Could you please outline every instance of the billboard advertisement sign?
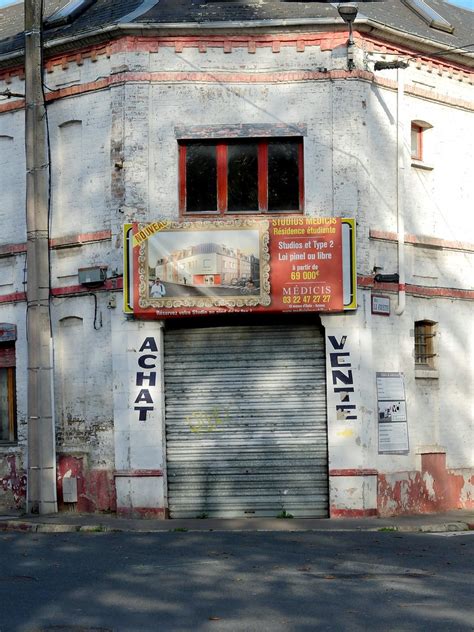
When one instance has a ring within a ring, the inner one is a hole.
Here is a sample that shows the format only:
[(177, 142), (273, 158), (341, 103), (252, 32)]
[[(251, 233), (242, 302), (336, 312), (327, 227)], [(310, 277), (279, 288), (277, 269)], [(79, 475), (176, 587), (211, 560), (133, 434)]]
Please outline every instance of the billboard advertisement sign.
[(356, 308), (355, 245), (355, 220), (297, 216), (286, 216), (279, 218), (212, 221), (175, 222), (161, 220), (148, 224), (125, 224), (124, 229), (124, 244), (125, 258), (124, 287), (125, 311), (141, 318), (166, 318), (195, 316), (227, 312), (337, 312)]

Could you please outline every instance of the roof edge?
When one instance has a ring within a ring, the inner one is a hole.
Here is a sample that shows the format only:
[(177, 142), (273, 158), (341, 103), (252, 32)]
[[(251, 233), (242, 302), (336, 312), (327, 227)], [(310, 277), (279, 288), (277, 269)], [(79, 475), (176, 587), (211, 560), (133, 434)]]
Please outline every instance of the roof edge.
[[(254, 30), (289, 27), (322, 26), (345, 27), (338, 18), (310, 18), (303, 19), (215, 22), (197, 23), (193, 22), (185, 23), (162, 23), (158, 24), (140, 23), (119, 23), (70, 37), (57, 38), (45, 42), (45, 49), (49, 51), (72, 48), (77, 42), (83, 42), (88, 45), (94, 43), (102, 42), (121, 33), (143, 35), (156, 34), (164, 32), (180, 32), (187, 35), (190, 31), (199, 31), (205, 33), (219, 31), (233, 31), (244, 28)], [(452, 52), (447, 56), (443, 55), (443, 59), (455, 63), (462, 63), (469, 66), (474, 65), (474, 53), (451, 47), (445, 44), (397, 29), (386, 25), (371, 18), (362, 17), (355, 21), (354, 29), (372, 33), (378, 31), (387, 35), (392, 43), (403, 41), (424, 46), (423, 52), (428, 55), (438, 51)], [(23, 48), (0, 56), (0, 67), (10, 65), (15, 60), (21, 59), (24, 54)]]

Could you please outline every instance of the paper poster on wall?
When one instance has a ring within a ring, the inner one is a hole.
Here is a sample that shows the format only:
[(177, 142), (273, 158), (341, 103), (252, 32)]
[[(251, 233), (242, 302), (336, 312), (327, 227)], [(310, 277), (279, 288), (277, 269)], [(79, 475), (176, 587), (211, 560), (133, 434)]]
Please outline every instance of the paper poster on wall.
[(357, 308), (355, 262), (355, 225), (353, 220), (334, 217), (286, 216), (266, 219), (202, 220), (179, 222), (161, 220), (145, 225), (135, 223), (124, 226), (125, 263), (124, 270), (125, 311), (141, 318), (158, 318), (185, 317), (227, 312), (338, 312)]
[(378, 417), (378, 448), (379, 454), (407, 454), (409, 451), (409, 442), (406, 403), (403, 373), (377, 372), (376, 375), (377, 397)]

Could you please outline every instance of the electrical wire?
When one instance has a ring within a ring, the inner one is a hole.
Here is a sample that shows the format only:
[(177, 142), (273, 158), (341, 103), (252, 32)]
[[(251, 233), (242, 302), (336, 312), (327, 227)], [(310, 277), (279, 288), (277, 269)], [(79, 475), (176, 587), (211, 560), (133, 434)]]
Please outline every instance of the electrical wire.
[(423, 56), (428, 57), (426, 58), (440, 57), (454, 53), (457, 51), (462, 52), (470, 52), (464, 49), (470, 48), (474, 48), (474, 43), (455, 47), (452, 47), (446, 50), (435, 53), (422, 53), (419, 55), (414, 56), (410, 55), (405, 55), (402, 53), (393, 53), (385, 52), (373, 51), (373, 54), (381, 54), (385, 56), (391, 56), (401, 58), (404, 60), (416, 60)]
[[(44, 30), (41, 26), (40, 35), (41, 59), (41, 87), (43, 98), (43, 103), (45, 123), (47, 154), (48, 182), (47, 216), (48, 224), (48, 237), (50, 237), (52, 228), (52, 203), (51, 205), (52, 179), (51, 152), (50, 133), (49, 118), (45, 92), (44, 71)], [(50, 335), (53, 336), (52, 325), (52, 308), (51, 304), (52, 292), (52, 280), (51, 257), (50, 247), (48, 242), (48, 264), (49, 286), (49, 296), (48, 307), (49, 313)], [(44, 0), (41, 0), (40, 6), (41, 16), (41, 25), (43, 25), (44, 9)]]
[(102, 315), (100, 315), (99, 322), (98, 326), (97, 327), (98, 307), (98, 302), (97, 295), (93, 292), (89, 292), (88, 294), (94, 298), (94, 321), (93, 325), (95, 330), (99, 330), (102, 326)]

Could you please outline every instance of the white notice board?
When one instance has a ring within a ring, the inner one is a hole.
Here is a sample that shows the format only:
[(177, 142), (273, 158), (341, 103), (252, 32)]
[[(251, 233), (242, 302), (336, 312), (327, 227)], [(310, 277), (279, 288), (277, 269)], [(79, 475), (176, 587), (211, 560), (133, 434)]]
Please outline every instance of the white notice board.
[(407, 454), (409, 451), (409, 443), (406, 402), (403, 373), (376, 372), (378, 420), (378, 450), (379, 454)]

